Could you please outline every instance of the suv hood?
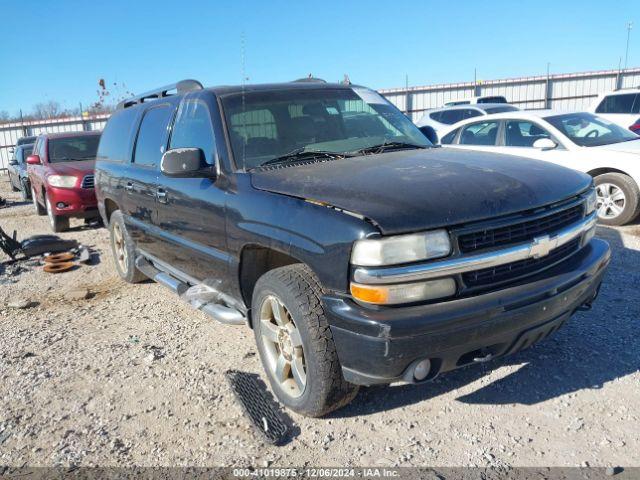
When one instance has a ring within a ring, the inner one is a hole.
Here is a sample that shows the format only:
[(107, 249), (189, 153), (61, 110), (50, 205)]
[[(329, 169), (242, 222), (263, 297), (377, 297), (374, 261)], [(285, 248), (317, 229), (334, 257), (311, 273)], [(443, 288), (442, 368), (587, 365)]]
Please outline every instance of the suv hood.
[(258, 189), (320, 202), (363, 215), (377, 224), (383, 234), (394, 234), (455, 225), (513, 213), (554, 203), (575, 195), (587, 189), (592, 181), (588, 175), (546, 162), (510, 156), (477, 152), (435, 148), (423, 150), (407, 150), (300, 165), (255, 171), (251, 172), (252, 185)]
[(95, 160), (84, 160), (80, 161), (74, 161), (54, 163), (48, 164), (50, 174), (77, 176), (82, 176), (93, 173), (95, 166)]

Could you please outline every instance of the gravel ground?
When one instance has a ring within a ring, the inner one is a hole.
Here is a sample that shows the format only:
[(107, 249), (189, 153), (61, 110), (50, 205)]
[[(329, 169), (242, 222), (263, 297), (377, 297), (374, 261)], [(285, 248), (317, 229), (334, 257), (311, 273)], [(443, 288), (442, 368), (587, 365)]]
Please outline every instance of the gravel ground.
[[(640, 295), (640, 226), (598, 230), (613, 246), (613, 261), (598, 301), (590, 312), (579, 313), (552, 338), (512, 357), (446, 374), (429, 385), (363, 389), (352, 405), (324, 419), (308, 419), (292, 415), (301, 432), (283, 448), (268, 445), (255, 435), (224, 380), (223, 371), (233, 368), (262, 374), (251, 331), (245, 327), (220, 325), (180, 301), (161, 286), (150, 282), (130, 287), (117, 278), (111, 261), (106, 230), (89, 228), (77, 221), (63, 236), (91, 246), (100, 254), (100, 263), (55, 276), (33, 264), (16, 276), (0, 275), (0, 280), (16, 282), (0, 284), (0, 465), (27, 466), (77, 465), (88, 466), (359, 466), (640, 466)], [(18, 230), (18, 238), (49, 232), (46, 217), (36, 217), (30, 204), (19, 204), (17, 194), (10, 192), (5, 177), (0, 177), (0, 195), (9, 199), (11, 205), (0, 210), (0, 225), (6, 231)], [(8, 306), (17, 299), (32, 301), (31, 308), (19, 309)], [(90, 299), (70, 299), (78, 288), (88, 289)]]

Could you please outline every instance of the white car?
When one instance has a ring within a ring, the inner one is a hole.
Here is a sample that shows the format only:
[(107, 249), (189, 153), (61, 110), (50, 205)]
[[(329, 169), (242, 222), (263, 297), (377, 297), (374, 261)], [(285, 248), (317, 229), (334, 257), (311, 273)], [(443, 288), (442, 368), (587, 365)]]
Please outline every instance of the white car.
[(624, 89), (600, 94), (597, 99), (593, 102), (588, 111), (592, 112), (625, 128), (629, 128), (633, 131), (637, 131), (640, 117), (640, 89)]
[(476, 96), (463, 99), (449, 101), (444, 103), (444, 106), (469, 105), (470, 104), (478, 104), (497, 103), (504, 104), (508, 103), (504, 96), (494, 95), (489, 96)]
[(640, 136), (609, 121), (587, 112), (565, 113), (544, 110), (540, 111), (523, 111), (503, 113), (467, 120), (453, 126), (441, 139), (442, 147), (486, 151), (544, 160), (588, 173), (594, 178), (598, 199), (598, 215), (601, 223), (609, 225), (623, 225), (633, 220), (640, 211)]
[(427, 110), (416, 124), (432, 143), (438, 143), (438, 136), (441, 131), (448, 130), (450, 126), (463, 120), (490, 114), (520, 110), (515, 106), (503, 103), (485, 103), (474, 105), (464, 105), (447, 107)]

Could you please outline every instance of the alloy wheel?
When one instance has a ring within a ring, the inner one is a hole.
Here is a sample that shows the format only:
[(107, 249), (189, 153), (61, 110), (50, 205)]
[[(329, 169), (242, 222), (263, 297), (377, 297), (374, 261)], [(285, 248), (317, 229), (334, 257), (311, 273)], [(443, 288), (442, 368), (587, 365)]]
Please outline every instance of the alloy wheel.
[(292, 398), (296, 398), (302, 395), (305, 389), (307, 381), (306, 376), (306, 366), (302, 339), (289, 311), (279, 298), (274, 295), (269, 295), (264, 299), (260, 308), (260, 338), (266, 354), (266, 367), (284, 392)]
[(118, 265), (123, 273), (127, 273), (127, 266), (128, 256), (124, 236), (122, 229), (116, 221), (113, 225), (113, 245), (115, 258)]
[(614, 184), (610, 183), (603, 183), (596, 186), (597, 202), (597, 207), (598, 217), (605, 219), (614, 219), (623, 213), (626, 203), (626, 197), (621, 188)]

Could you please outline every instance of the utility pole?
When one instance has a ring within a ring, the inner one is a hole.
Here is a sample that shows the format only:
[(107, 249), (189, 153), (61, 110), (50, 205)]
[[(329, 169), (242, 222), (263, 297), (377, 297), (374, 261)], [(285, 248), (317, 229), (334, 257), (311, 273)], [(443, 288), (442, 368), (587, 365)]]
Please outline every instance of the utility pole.
[(627, 28), (626, 53), (625, 54), (625, 67), (624, 65), (625, 70), (627, 69), (628, 61), (629, 46), (630, 34), (631, 30), (633, 26), (633, 22), (629, 21), (626, 26)]

